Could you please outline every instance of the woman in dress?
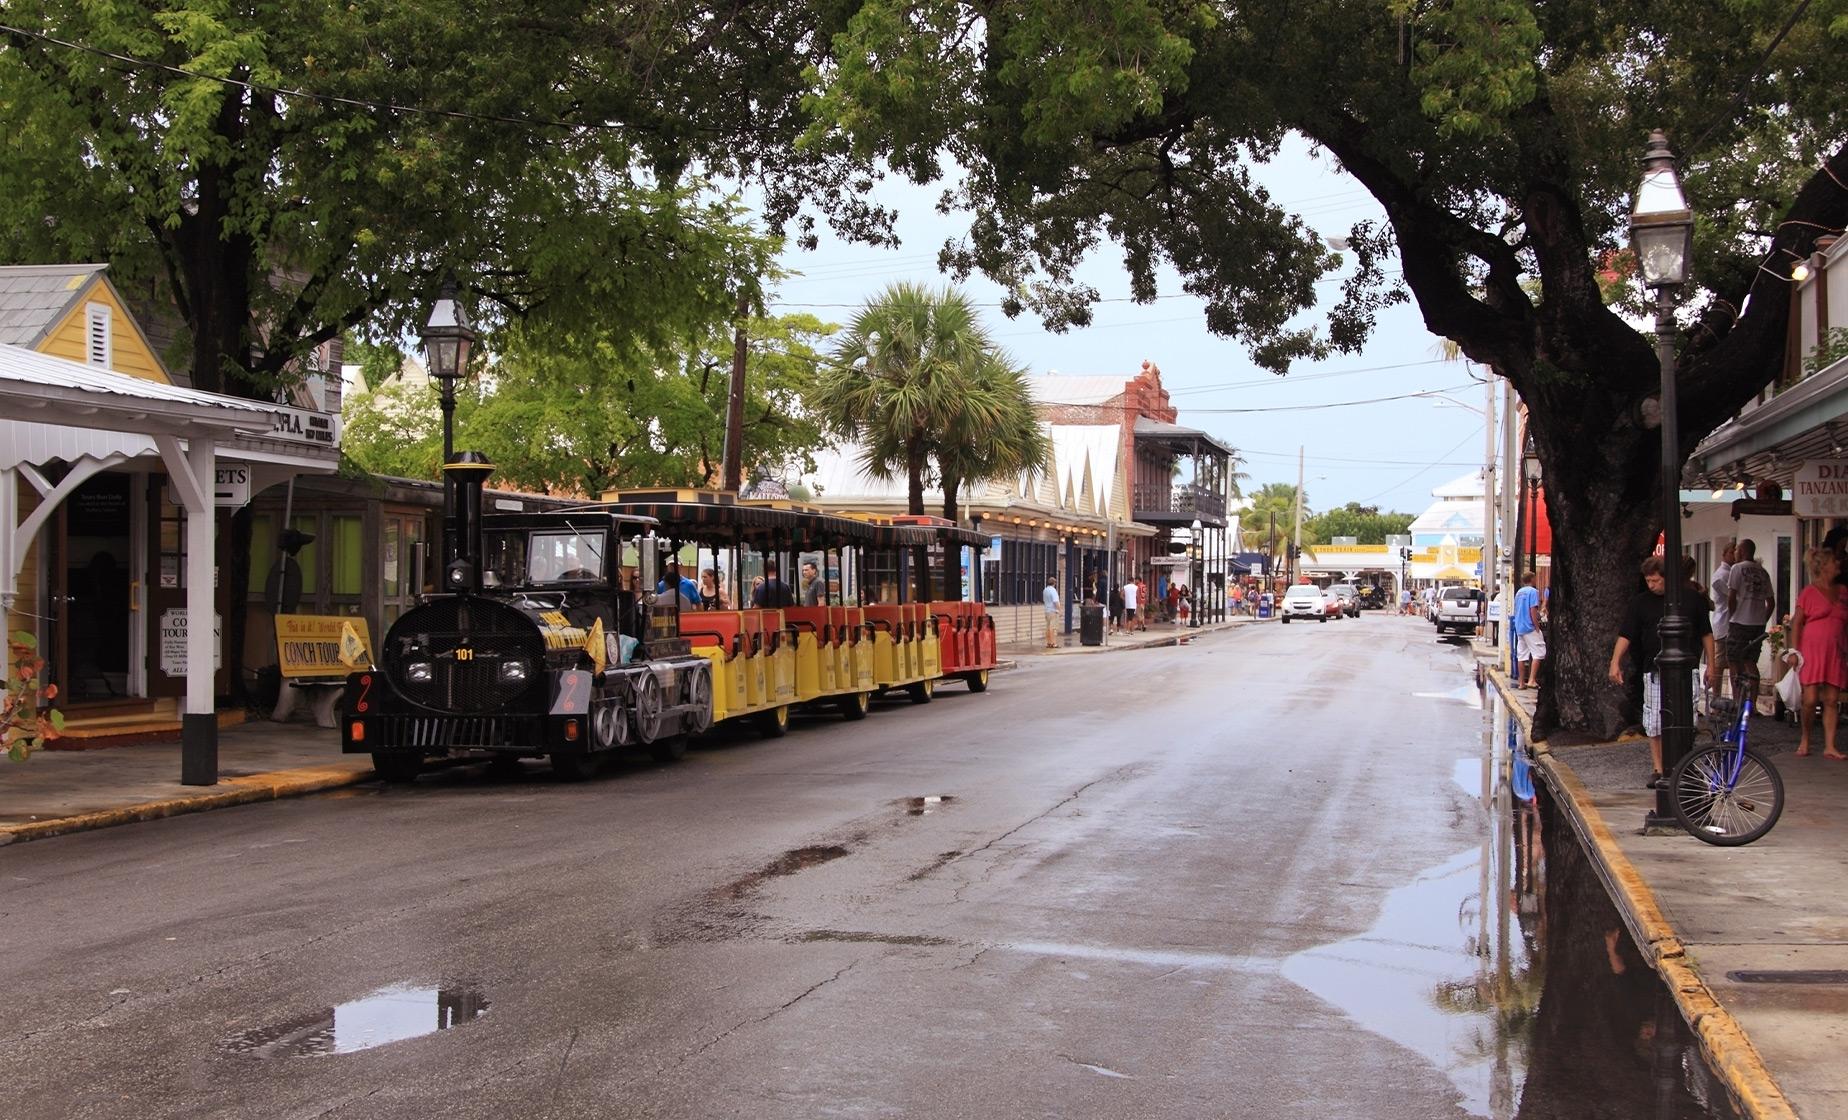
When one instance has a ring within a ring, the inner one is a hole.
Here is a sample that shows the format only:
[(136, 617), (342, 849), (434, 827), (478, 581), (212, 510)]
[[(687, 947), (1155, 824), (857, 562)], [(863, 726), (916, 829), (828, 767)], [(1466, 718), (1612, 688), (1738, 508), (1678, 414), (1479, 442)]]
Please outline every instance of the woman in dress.
[(1816, 705), (1821, 704), (1825, 758), (1848, 760), (1836, 747), (1838, 712), (1837, 707), (1843, 687), (1848, 687), (1848, 669), (1844, 665), (1841, 649), (1848, 609), (1838, 600), (1833, 583), (1839, 567), (1834, 552), (1817, 547), (1804, 556), (1808, 584), (1800, 594), (1792, 614), (1791, 648), (1802, 655), (1798, 678), (1803, 687), (1799, 717), (1800, 743), (1795, 755), (1802, 758), (1811, 754), (1811, 725)]

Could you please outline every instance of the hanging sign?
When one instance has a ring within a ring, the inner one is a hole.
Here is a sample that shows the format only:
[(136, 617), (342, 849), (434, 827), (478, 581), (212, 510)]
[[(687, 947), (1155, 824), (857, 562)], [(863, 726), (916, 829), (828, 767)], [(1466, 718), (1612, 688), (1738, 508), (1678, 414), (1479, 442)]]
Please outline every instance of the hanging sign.
[(1800, 464), (1794, 476), (1792, 500), (1795, 515), (1804, 518), (1848, 517), (1848, 460), (1832, 459), (1828, 460), (1807, 460)]
[(220, 462), (215, 465), (214, 504), (221, 508), (240, 508), (249, 503), (251, 496), (251, 467), (249, 463), (235, 462)]
[[(187, 673), (188, 611), (183, 608), (171, 608), (161, 613), (159, 627), (159, 662), (161, 671), (169, 677), (184, 678)], [(213, 666), (215, 671), (222, 667), (222, 618), (214, 613)]]

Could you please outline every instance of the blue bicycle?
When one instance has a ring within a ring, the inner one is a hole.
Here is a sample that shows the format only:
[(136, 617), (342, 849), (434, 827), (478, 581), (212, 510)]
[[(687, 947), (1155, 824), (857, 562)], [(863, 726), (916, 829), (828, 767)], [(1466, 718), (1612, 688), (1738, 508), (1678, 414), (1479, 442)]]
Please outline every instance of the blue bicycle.
[[(1780, 816), (1784, 802), (1784, 789), (1780, 773), (1764, 756), (1746, 745), (1753, 702), (1748, 696), (1737, 704), (1738, 720), (1719, 734), (1715, 742), (1691, 752), (1676, 766), (1670, 777), (1671, 805), (1680, 824), (1694, 837), (1712, 845), (1737, 846), (1751, 843), (1768, 833)], [(1720, 702), (1712, 700), (1708, 712), (1714, 713)]]

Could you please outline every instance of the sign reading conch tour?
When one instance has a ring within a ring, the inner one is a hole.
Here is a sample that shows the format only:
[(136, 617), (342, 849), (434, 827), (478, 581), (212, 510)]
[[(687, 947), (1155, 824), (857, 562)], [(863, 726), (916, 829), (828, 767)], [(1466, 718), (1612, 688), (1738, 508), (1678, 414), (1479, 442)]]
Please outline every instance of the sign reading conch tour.
[(1805, 460), (1795, 473), (1792, 498), (1794, 515), (1804, 518), (1848, 517), (1848, 460)]

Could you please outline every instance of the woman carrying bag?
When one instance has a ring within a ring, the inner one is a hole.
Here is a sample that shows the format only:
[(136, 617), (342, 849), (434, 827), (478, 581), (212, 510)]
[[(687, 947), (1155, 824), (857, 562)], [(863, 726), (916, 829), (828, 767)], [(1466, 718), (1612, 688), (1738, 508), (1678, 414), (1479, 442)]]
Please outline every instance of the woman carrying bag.
[(1834, 553), (1826, 548), (1811, 549), (1804, 559), (1809, 583), (1799, 595), (1792, 617), (1791, 650), (1784, 657), (1793, 662), (1802, 689), (1799, 707), (1800, 742), (1795, 757), (1811, 755), (1811, 727), (1815, 706), (1821, 704), (1825, 758), (1848, 761), (1848, 756), (1837, 749), (1838, 705), (1843, 687), (1848, 687), (1848, 667), (1844, 666), (1841, 648), (1848, 611), (1835, 594), (1834, 581), (1839, 565)]

